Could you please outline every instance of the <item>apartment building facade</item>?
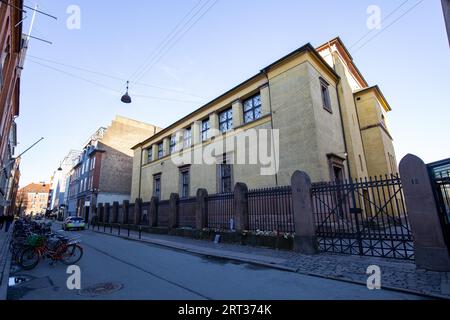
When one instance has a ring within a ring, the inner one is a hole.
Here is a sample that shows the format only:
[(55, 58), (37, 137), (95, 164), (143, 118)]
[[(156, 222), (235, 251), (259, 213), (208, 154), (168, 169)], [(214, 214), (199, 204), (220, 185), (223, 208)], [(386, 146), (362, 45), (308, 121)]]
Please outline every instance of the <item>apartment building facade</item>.
[(26, 46), (26, 42), (22, 35), (22, 24), (23, 14), (21, 8), (23, 8), (23, 0), (9, 0), (0, 2), (0, 164), (1, 168), (0, 175), (0, 215), (5, 214), (11, 204), (11, 199), (7, 194), (12, 194), (8, 189), (11, 183), (14, 178), (13, 174), (15, 161), (14, 156), (15, 148), (17, 145), (17, 129), (14, 121), (19, 115), (20, 93), (20, 80)]
[[(387, 128), (386, 115), (390, 108), (378, 87), (369, 87), (340, 39), (336, 38), (317, 49), (308, 44), (273, 63), (251, 78), (155, 135), (134, 146), (133, 180), (131, 198), (141, 198), (147, 201), (154, 197), (168, 199), (171, 193), (177, 193), (183, 198), (195, 196), (198, 188), (205, 188), (210, 194), (232, 192), (235, 183), (244, 182), (251, 189), (289, 185), (291, 176), (297, 170), (308, 172), (314, 182), (343, 180), (396, 172), (395, 155), (391, 137)], [(204, 158), (206, 153), (210, 161), (198, 161), (196, 154)], [(243, 149), (246, 154), (245, 162), (238, 158)], [(249, 161), (256, 153), (260, 161)], [(274, 165), (275, 170), (266, 170), (268, 165)], [(267, 149), (264, 158), (261, 149)]]
[(117, 116), (112, 122), (109, 127), (103, 127), (99, 129), (89, 138), (71, 171), (68, 186), (68, 206), (67, 215), (75, 216), (82, 216), (85, 208), (101, 203), (116, 201), (130, 200), (133, 154), (131, 147), (141, 140), (153, 135), (162, 129), (155, 126), (123, 117)]
[(51, 200), (50, 205), (51, 210), (55, 213), (60, 213), (60, 211), (63, 215), (66, 210), (68, 205), (68, 196), (67, 194), (68, 184), (70, 181), (70, 174), (72, 169), (76, 163), (77, 163), (82, 151), (72, 150), (65, 156), (60, 165), (56, 170), (53, 177), (52, 189), (53, 191)]
[(33, 216), (43, 214), (45, 214), (48, 208), (49, 202), (50, 191), (51, 185), (44, 183), (36, 184), (38, 183), (31, 183), (18, 191), (17, 201), (17, 208), (20, 209), (21, 214)]

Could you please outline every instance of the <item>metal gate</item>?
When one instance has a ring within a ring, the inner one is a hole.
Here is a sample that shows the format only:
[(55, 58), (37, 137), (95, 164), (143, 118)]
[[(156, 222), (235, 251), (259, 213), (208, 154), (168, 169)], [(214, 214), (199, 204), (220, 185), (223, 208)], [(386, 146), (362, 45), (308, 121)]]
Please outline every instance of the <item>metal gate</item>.
[(430, 177), (434, 186), (435, 195), (440, 217), (443, 233), (445, 239), (450, 253), (450, 158), (445, 160), (430, 164), (428, 166)]
[(414, 260), (414, 248), (411, 230), (408, 220), (404, 199), (401, 180), (399, 176), (363, 179), (353, 182), (338, 182), (314, 184), (312, 190), (313, 211), (315, 219), (317, 234), (321, 251), (326, 252), (411, 260)]

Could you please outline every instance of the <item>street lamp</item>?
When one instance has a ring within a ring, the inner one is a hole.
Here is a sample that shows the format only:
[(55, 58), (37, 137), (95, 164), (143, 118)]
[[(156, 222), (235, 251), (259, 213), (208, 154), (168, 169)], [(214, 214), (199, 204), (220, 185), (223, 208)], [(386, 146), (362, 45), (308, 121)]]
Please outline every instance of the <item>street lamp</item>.
[(128, 92), (129, 90), (129, 81), (127, 81), (126, 93), (122, 96), (121, 101), (126, 104), (130, 104), (132, 101), (132, 100)]

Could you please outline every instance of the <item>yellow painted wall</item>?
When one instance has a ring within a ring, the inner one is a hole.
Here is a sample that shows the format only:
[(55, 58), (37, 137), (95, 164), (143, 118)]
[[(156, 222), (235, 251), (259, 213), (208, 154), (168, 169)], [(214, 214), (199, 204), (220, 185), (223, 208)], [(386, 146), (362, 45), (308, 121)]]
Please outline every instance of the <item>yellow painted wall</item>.
[[(391, 162), (389, 158), (389, 153), (396, 159), (395, 152), (394, 146), (387, 127), (387, 114), (377, 97), (374, 91), (370, 90), (355, 95), (363, 140), (366, 156), (369, 176), (383, 176), (391, 173), (395, 174), (398, 172), (396, 160), (395, 161), (395, 167), (391, 168)], [(382, 118), (384, 115), (386, 125), (383, 130)]]

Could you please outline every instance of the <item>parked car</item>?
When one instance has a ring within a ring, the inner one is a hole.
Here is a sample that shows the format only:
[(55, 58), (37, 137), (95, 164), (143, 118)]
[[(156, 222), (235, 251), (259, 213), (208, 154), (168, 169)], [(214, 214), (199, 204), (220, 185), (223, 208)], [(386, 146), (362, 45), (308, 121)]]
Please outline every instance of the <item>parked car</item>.
[(64, 222), (62, 226), (63, 230), (69, 231), (72, 230), (84, 230), (86, 229), (86, 225), (85, 220), (79, 217), (68, 217)]

